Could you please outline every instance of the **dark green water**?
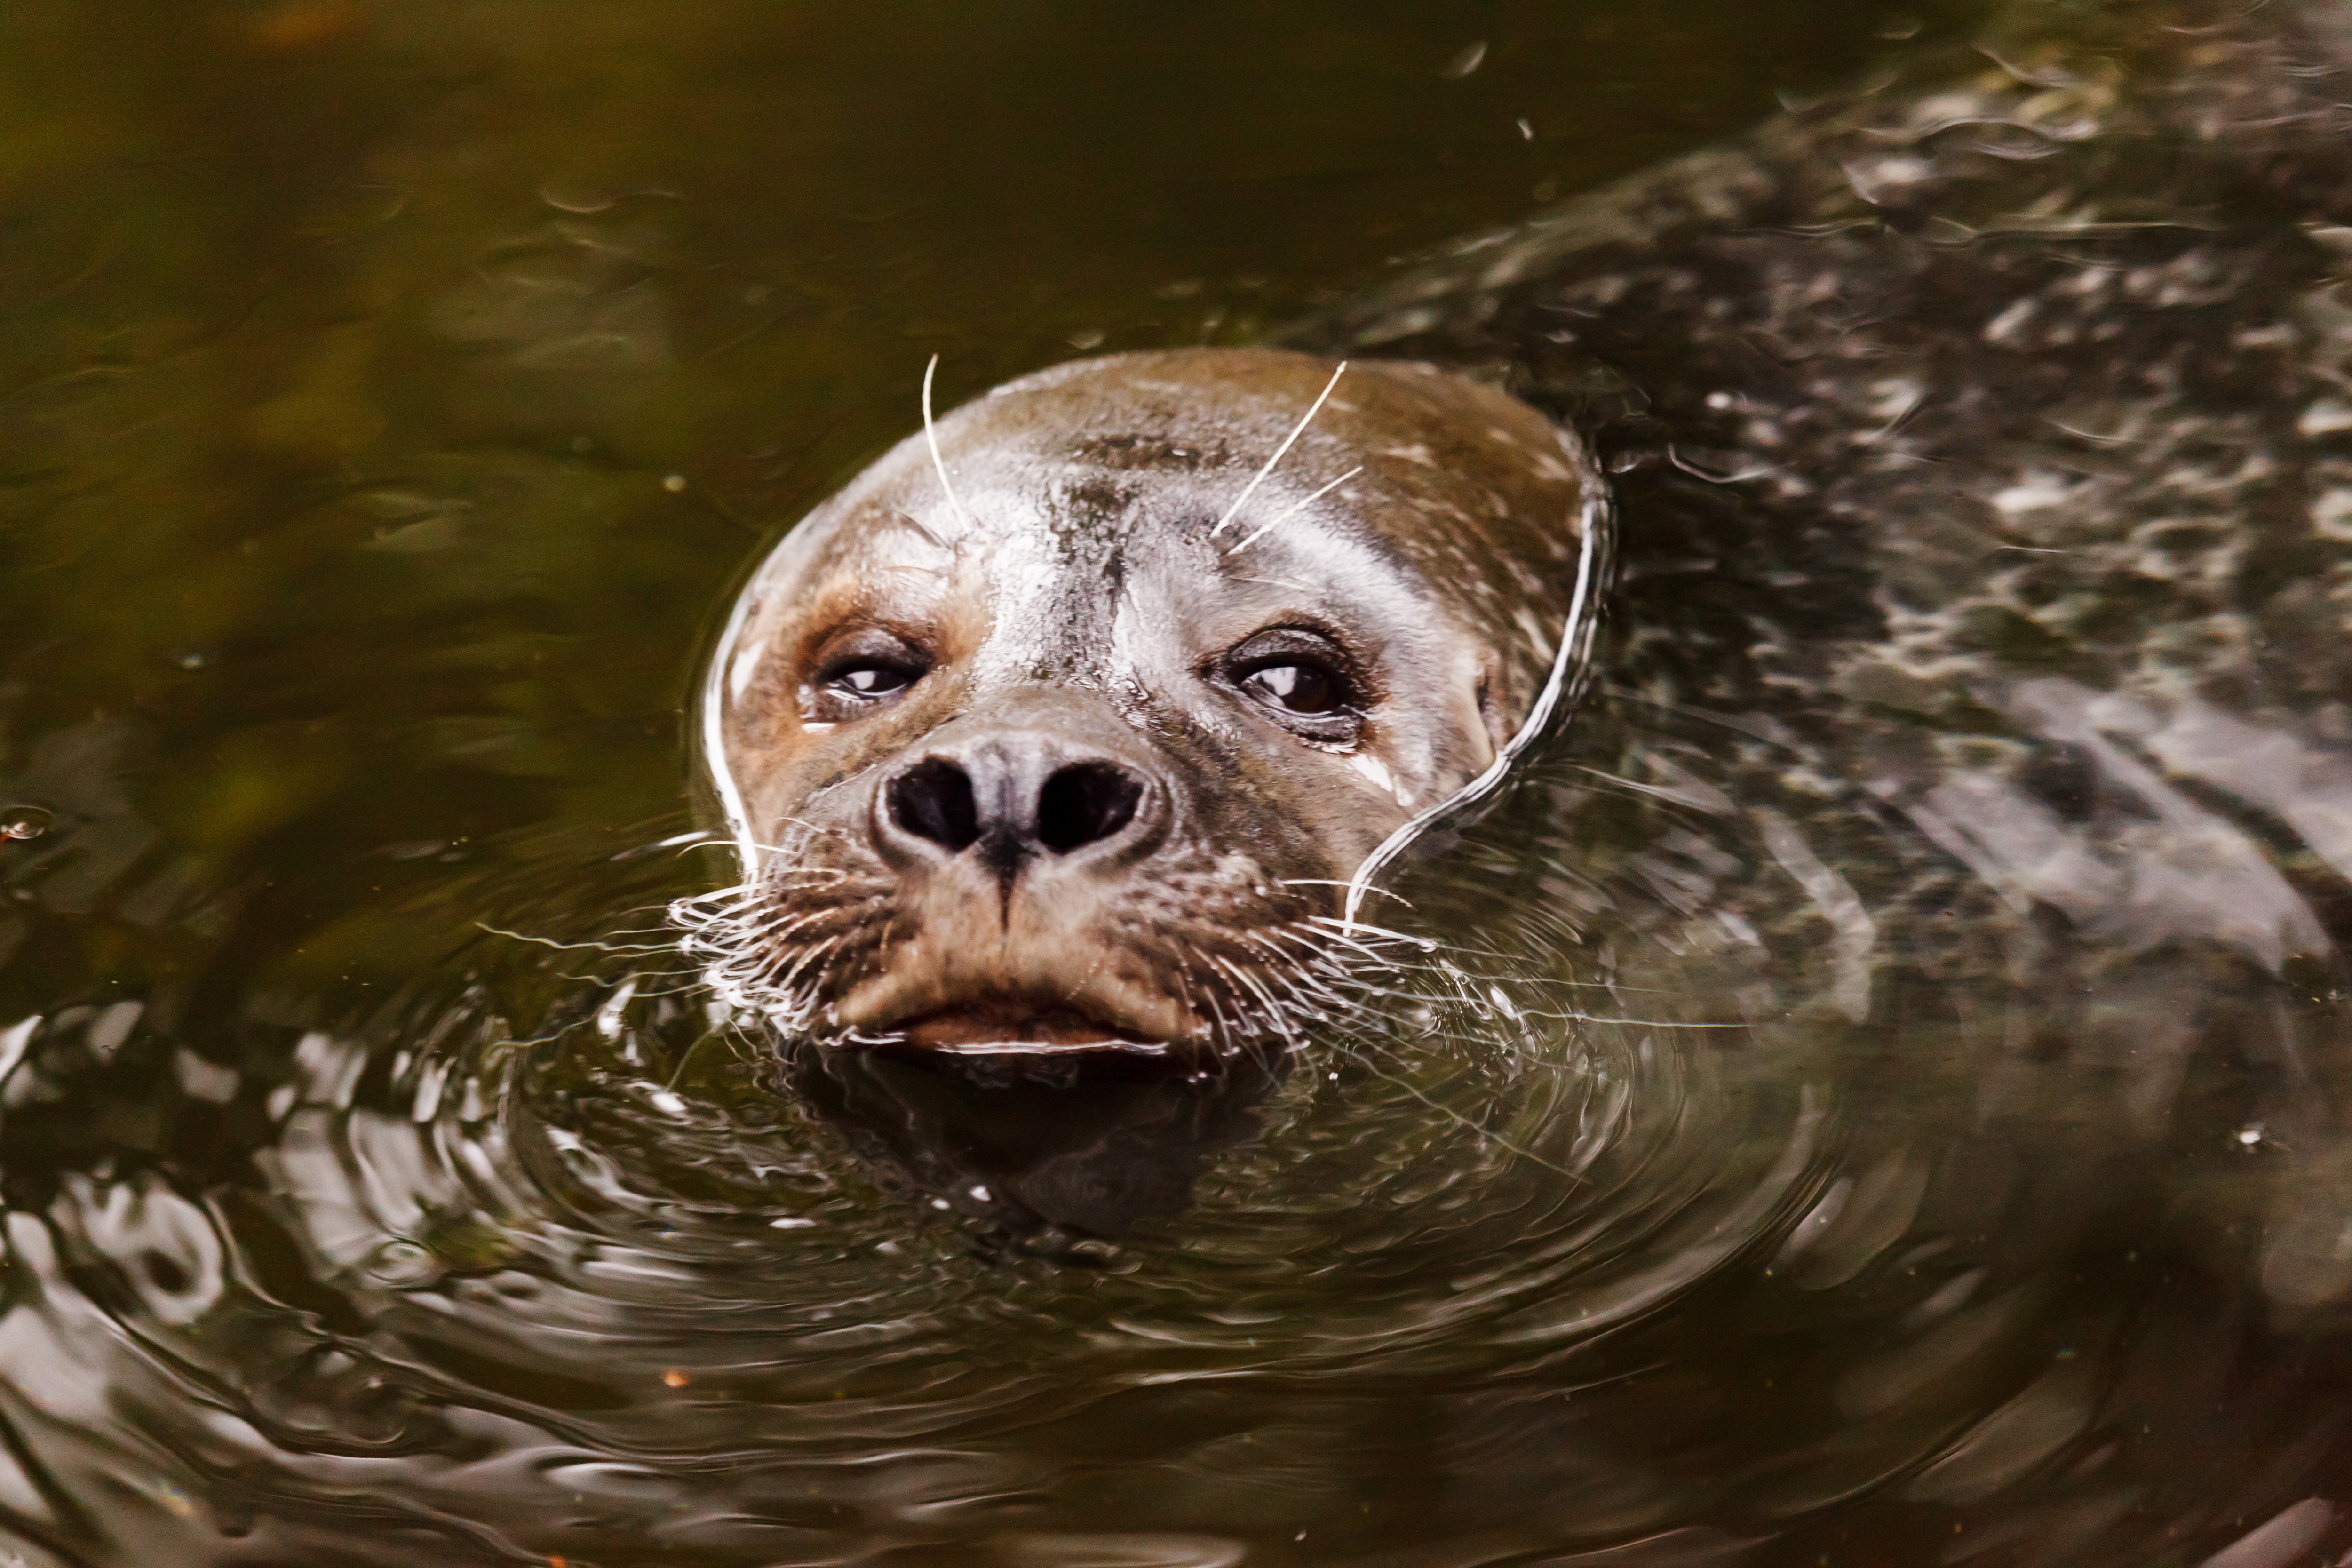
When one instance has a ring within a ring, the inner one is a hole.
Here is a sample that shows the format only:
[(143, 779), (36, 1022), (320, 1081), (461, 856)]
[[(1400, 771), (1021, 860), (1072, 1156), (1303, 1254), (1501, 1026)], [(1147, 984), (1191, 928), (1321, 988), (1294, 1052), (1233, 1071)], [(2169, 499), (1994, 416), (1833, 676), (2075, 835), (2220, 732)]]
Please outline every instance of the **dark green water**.
[[(846, 1061), (780, 1067), (683, 972), (662, 910), (732, 875), (698, 812), (687, 705), (732, 589), (789, 522), (913, 426), (922, 364), (940, 353), (944, 401), (1080, 351), (1244, 341), (1381, 276), (1391, 258), (1709, 142), (1970, 16), (1841, 4), (851, 7), (776, 4), (64, 5), (0, 7), (0, 808), (24, 837), (0, 838), (0, 1564), (430, 1563), (1611, 1564), (2196, 1561), (2293, 1505), (2306, 1508), (2249, 1568), (2305, 1561), (2343, 1467), (2343, 1358), (2324, 1331), (2260, 1334), (2266, 1304), (2104, 1211), (2116, 1144), (2035, 1127), (1956, 1148), (1890, 1130), (1976, 1103), (1950, 1002), (1912, 1008), (1892, 982), (1870, 1035), (1799, 1008), (1819, 975), (1753, 976), (1658, 933), (1748, 852), (1624, 794), (1558, 792), (1572, 850), (1481, 844), (1422, 878), (1422, 916), (1488, 935), (1503, 979), (1473, 1040), (1418, 1022), (1231, 1084), (973, 1082)], [(1606, 994), (1525, 979), (1549, 908), (1617, 937)], [(2341, 1010), (2301, 973), (2244, 1010), (2326, 1045)], [(1703, 754), (1710, 735), (1597, 709), (1590, 754), (1643, 742)], [(1968, 1200), (2032, 1188), (2042, 1217), (1994, 1246)], [(1691, 1026), (1770, 1016), (1733, 1051)]]

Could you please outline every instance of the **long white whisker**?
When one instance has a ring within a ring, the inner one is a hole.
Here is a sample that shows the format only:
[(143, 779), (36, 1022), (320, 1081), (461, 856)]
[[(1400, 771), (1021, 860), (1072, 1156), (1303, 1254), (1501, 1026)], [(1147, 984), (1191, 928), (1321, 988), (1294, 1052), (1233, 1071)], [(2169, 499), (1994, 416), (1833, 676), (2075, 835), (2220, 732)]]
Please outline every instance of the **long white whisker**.
[[(1351, 948), (1374, 963), (1391, 968), (1400, 967), (1392, 960), (1349, 934), (1346, 927), (1337, 931), (1324, 931), (1316, 933), (1326, 941)], [(1364, 929), (1360, 926), (1354, 929)]]
[(1338, 928), (1335, 935), (1343, 937), (1351, 932), (1360, 931), (1403, 944), (1424, 953), (1456, 951), (1466, 952), (1471, 950), (1447, 946), (1432, 938), (1420, 938), (1360, 920), (1311, 914), (1306, 920), (1320, 928)]
[(1362, 471), (1363, 466), (1360, 465), (1323, 486), (1286, 510), (1226, 552), (1229, 556), (1235, 554), (1313, 502)]
[(504, 929), (478, 921), (474, 922), (478, 929), (493, 935), (560, 951), (593, 951), (616, 955), (637, 953), (667, 952), (672, 950), (673, 943), (636, 944), (593, 941), (568, 942)]
[(1261, 483), (1270, 473), (1310, 423), (1337, 385), (1347, 366), (1347, 362), (1341, 361), (1326, 386), (1301, 419), (1264, 466), (1244, 489), (1224, 515), (1210, 531), (1210, 537), (1213, 539), (1228, 526)]
[[(1211, 963), (1223, 971), (1241, 987), (1256, 996), (1264, 1010), (1265, 1020), (1295, 1047), (1297, 1042), (1285, 1010), (1278, 1005), (1262, 984), (1257, 984), (1248, 973), (1222, 955), (1211, 955)], [(1237, 1005), (1242, 999), (1237, 995)]]
[[(1223, 1008), (1219, 1005), (1218, 987), (1210, 986), (1212, 960), (1197, 947), (1188, 942), (1181, 945), (1201, 963), (1200, 976), (1203, 982), (1202, 993), (1213, 1024), (1212, 1038), (1218, 1052), (1223, 1055), (1226, 1048), (1236, 1044), (1240, 1037), (1232, 1020), (1226, 1017)], [(1239, 997), (1234, 997), (1234, 1002), (1239, 1005)]]
[[(1348, 1012), (1349, 1001), (1314, 976), (1270, 971), (1270, 978), (1286, 992), (1312, 1008), (1322, 1008), (1328, 1013)], [(1258, 942), (1276, 962), (1289, 962), (1289, 956), (1270, 942)]]
[(927, 366), (923, 381), (921, 400), (925, 436), (935, 471), (952, 511), (967, 532), (976, 531), (970, 515), (952, 489), (936, 436), (932, 408), (932, 384), (940, 357), (935, 352)]

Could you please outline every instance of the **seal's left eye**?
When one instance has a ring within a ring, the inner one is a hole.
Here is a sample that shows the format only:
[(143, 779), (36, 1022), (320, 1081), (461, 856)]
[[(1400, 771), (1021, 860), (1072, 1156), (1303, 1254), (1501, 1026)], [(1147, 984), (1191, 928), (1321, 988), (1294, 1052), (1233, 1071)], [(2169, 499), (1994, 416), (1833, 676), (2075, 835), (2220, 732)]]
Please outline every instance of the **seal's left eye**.
[(1256, 696), (1292, 713), (1310, 715), (1328, 713), (1343, 705), (1341, 681), (1330, 671), (1314, 664), (1298, 663), (1265, 666), (1250, 672), (1242, 683)]
[(1334, 639), (1310, 627), (1276, 626), (1253, 635), (1223, 657), (1223, 679), (1266, 714), (1305, 738), (1319, 742), (1344, 743), (1354, 741), (1365, 720), (1360, 708), (1361, 687), (1355, 662)]

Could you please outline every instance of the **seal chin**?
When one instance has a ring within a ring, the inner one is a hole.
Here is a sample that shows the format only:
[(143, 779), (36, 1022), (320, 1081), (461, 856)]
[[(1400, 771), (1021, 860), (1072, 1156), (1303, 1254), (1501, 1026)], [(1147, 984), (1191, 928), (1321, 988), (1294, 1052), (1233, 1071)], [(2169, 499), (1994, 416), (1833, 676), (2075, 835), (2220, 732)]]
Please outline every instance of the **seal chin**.
[(837, 1017), (862, 1036), (891, 1036), (908, 1047), (953, 1054), (1123, 1053), (1164, 1056), (1184, 1049), (1200, 1033), (1189, 1009), (1172, 998), (1132, 981), (1098, 976), (1073, 987), (1068, 984), (1008, 987), (992, 977), (921, 975), (895, 968), (855, 986), (835, 1010)]

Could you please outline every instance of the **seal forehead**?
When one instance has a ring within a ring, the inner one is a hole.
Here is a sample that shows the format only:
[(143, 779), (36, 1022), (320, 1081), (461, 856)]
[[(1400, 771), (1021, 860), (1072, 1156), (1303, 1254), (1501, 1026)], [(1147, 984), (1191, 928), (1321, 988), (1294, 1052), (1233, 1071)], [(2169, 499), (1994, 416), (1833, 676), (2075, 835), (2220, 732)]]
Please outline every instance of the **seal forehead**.
[(1213, 443), (1197, 435), (1181, 436), (1164, 430), (1083, 435), (1070, 441), (1069, 455), (1076, 463), (1113, 472), (1192, 471), (1223, 465), (1228, 456), (1222, 442)]
[[(1150, 511), (1155, 530), (1209, 531), (1296, 429), (1296, 439), (1223, 535), (1228, 551), (1275, 521), (1274, 532), (1235, 558), (1236, 567), (1273, 555), (1290, 534), (1295, 561), (1312, 555), (1310, 532), (1328, 542), (1341, 535), (1415, 577), (1507, 664), (1540, 679), (1571, 592), (1589, 473), (1570, 438), (1541, 415), (1501, 393), (1425, 365), (1374, 362), (1351, 363), (1333, 384), (1334, 362), (1276, 350), (1190, 350), (1115, 356), (1063, 366), (1010, 384), (958, 416), (951, 466), (966, 452), (986, 466), (1012, 459), (1059, 468), (1065, 494), (1095, 498), (1102, 516)], [(1298, 422), (1328, 385), (1331, 395), (1302, 430)]]
[[(943, 422), (940, 436), (950, 470), (1064, 470), (1073, 487), (1088, 472), (1100, 477), (1093, 492), (1103, 500), (1133, 494), (1132, 482), (1192, 478), (1233, 489), (1198, 498), (1220, 514), (1297, 429), (1297, 437), (1269, 477), (1272, 499), (1356, 471), (1355, 495), (1388, 503), (1366, 508), (1363, 521), (1419, 562), (1454, 568), (1465, 545), (1567, 561), (1574, 552), (1582, 483), (1560, 432), (1540, 415), (1504, 395), (1425, 365), (1356, 363), (1333, 384), (1334, 362), (1281, 351), (1214, 349), (1118, 355), (1066, 365), (1008, 384)], [(1302, 430), (1298, 422), (1328, 385), (1331, 395)]]

